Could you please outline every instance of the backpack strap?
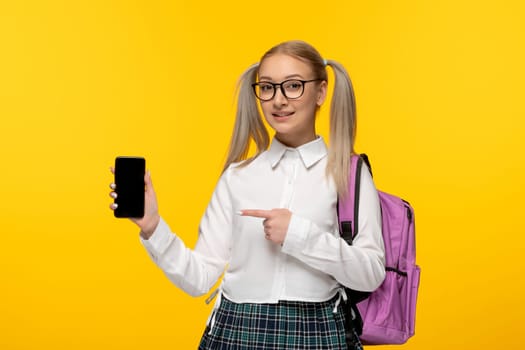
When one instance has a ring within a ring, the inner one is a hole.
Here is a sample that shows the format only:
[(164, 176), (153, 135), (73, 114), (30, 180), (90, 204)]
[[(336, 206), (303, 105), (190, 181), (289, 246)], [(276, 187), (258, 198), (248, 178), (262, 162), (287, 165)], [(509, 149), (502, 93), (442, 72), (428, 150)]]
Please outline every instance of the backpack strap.
[(343, 200), (339, 199), (338, 204), (338, 211), (341, 236), (350, 246), (358, 232), (358, 219), (359, 205), (360, 183), (360, 174), (363, 161), (362, 157), (358, 155), (352, 155), (351, 158), (348, 187), (349, 185), (347, 197)]
[[(351, 246), (358, 232), (359, 203), (360, 197), (360, 188), (361, 170), (364, 162), (371, 171), (370, 163), (366, 154), (360, 155), (352, 155), (351, 158), (348, 187), (349, 185), (347, 197), (343, 199), (338, 199), (338, 212), (341, 236)], [(351, 336), (348, 330), (354, 330), (358, 335), (362, 335), (363, 324), (363, 320), (357, 307), (357, 303), (367, 298), (371, 294), (368, 292), (362, 292), (346, 288), (345, 289), (349, 299), (347, 315), (347, 338)]]
[(373, 178), (373, 175), (371, 165), (368, 156), (365, 154), (363, 153), (358, 156), (361, 158), (362, 158), (363, 162), (366, 164), (371, 175)]

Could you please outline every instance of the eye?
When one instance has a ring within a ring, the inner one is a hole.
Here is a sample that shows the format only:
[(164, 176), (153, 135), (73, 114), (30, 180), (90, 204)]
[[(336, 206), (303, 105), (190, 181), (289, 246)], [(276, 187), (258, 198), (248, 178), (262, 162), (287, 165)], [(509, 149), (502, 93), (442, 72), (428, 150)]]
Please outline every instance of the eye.
[(288, 91), (296, 91), (301, 89), (302, 85), (301, 81), (298, 81), (294, 80), (292, 81), (288, 81), (284, 86), (284, 88)]
[(259, 83), (259, 85), (258, 85), (261, 92), (271, 92), (273, 89), (274, 88), (272, 84), (268, 83)]

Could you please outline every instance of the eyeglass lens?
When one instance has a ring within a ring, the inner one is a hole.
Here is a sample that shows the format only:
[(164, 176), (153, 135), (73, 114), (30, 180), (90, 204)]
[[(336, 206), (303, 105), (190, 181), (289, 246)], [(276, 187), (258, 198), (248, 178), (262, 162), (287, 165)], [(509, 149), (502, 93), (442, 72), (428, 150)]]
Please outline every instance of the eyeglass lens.
[(302, 81), (298, 80), (288, 80), (278, 84), (261, 82), (256, 85), (255, 92), (261, 100), (271, 100), (274, 96), (278, 87), (279, 87), (286, 98), (292, 99), (299, 98), (302, 94), (304, 89), (304, 85)]

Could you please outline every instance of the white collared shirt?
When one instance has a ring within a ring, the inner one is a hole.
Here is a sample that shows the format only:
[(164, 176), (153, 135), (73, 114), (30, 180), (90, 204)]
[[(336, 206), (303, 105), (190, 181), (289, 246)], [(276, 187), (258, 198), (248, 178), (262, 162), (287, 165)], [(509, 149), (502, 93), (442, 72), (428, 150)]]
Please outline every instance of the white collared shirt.
[[(362, 170), (359, 218), (359, 233), (351, 247), (339, 235), (336, 207), (337, 195), (333, 181), (326, 177), (327, 149), (323, 139), (319, 138), (295, 149), (287, 147), (275, 139), (267, 150), (245, 167), (231, 165), (221, 176), (200, 224), (198, 242), (193, 250), (187, 247), (162, 219), (151, 237), (147, 240), (140, 239), (153, 260), (173, 283), (188, 293), (195, 296), (207, 293), (224, 272), (221, 291), (227, 298), (235, 302), (275, 303), (280, 300), (325, 301), (334, 296), (341, 285), (362, 291), (373, 290), (380, 285), (384, 278), (384, 249), (381, 231), (381, 218), (378, 195), (369, 172)], [(236, 215), (238, 211), (245, 209), (268, 209), (287, 208), (293, 213), (283, 246), (265, 239), (262, 223), (263, 219)]]

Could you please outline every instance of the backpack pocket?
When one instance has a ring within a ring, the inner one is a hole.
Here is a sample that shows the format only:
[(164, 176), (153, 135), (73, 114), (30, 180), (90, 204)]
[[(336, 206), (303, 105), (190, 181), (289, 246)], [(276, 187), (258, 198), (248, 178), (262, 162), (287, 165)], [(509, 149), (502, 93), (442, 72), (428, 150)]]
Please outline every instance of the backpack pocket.
[(417, 298), (420, 280), (420, 268), (417, 264), (413, 268), (408, 271), (408, 285), (410, 288), (409, 292), (409, 296), (407, 306), (408, 323), (409, 337), (413, 336), (415, 333), (415, 322), (416, 310)]

